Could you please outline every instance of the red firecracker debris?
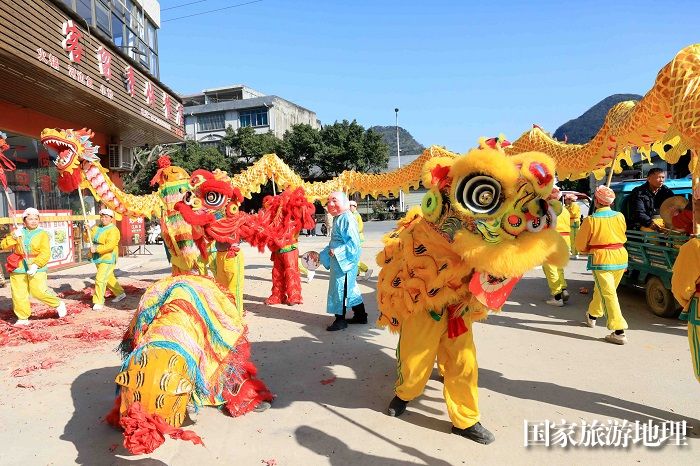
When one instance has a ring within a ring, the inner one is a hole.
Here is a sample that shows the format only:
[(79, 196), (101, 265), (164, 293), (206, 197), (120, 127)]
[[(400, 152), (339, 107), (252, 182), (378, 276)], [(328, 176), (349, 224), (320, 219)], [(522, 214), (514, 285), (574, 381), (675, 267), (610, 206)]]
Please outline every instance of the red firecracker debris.
[(335, 382), (337, 378), (338, 377), (334, 376), (333, 377), (326, 379), (320, 381), (320, 382), (322, 385), (326, 385), (331, 384)]

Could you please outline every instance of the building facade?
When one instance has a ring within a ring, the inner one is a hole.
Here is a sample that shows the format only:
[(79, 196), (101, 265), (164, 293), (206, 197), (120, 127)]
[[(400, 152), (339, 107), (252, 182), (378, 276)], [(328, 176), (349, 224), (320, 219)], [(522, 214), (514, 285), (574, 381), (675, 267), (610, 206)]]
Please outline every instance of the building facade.
[(295, 124), (307, 124), (315, 128), (320, 128), (320, 123), (314, 112), (274, 95), (266, 95), (241, 84), (227, 87), (205, 90), (198, 94), (181, 96), (185, 110), (185, 130), (187, 138), (207, 145), (218, 145), (225, 134), (226, 128), (230, 127), (234, 130), (249, 126), (254, 128), (257, 133), (271, 132), (280, 139)]
[[(0, 28), (0, 131), (6, 133), (9, 147), (5, 154), (16, 166), (16, 170), (7, 173), (9, 197), (18, 211), (32, 206), (42, 210), (69, 211), (76, 215), (81, 213), (76, 193), (68, 195), (59, 191), (56, 183), (58, 172), (39, 140), (43, 127), (85, 129), (94, 131), (93, 144), (98, 145), (103, 166), (110, 168), (110, 176), (117, 185), (121, 185), (120, 172), (131, 169), (132, 148), (182, 141), (184, 137), (183, 108), (180, 98), (158, 80), (157, 29), (159, 22), (159, 4), (152, 0), (0, 0), (0, 13), (4, 26)], [(0, 217), (7, 217), (10, 212), (4, 195), (0, 204)], [(148, 62), (140, 59), (136, 51), (142, 51)], [(134, 44), (135, 49), (121, 47), (125, 44)]]

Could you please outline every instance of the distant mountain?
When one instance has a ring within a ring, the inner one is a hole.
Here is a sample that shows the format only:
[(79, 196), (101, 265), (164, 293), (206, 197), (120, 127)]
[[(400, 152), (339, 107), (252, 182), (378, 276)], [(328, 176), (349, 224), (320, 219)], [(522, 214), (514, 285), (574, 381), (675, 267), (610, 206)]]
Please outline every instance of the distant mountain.
[(589, 142), (597, 133), (603, 125), (605, 117), (611, 108), (618, 103), (629, 100), (639, 101), (643, 96), (635, 94), (614, 94), (604, 99), (593, 106), (578, 118), (570, 120), (558, 128), (554, 133), (553, 137), (562, 142), (567, 137), (568, 143), (583, 144)]
[[(401, 153), (403, 155), (421, 154), (425, 149), (425, 147), (416, 141), (408, 131), (400, 127), (399, 128), (399, 138)], [(376, 126), (368, 128), (381, 134), (385, 143), (389, 146), (389, 156), (396, 156), (397, 152), (396, 143), (396, 126)]]

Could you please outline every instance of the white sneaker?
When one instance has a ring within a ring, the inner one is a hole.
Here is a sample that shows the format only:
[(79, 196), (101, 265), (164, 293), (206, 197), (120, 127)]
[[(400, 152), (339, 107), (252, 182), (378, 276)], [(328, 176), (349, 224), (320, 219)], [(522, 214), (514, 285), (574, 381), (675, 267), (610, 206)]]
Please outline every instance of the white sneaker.
[(66, 316), (67, 315), (67, 311), (66, 307), (65, 302), (61, 301), (56, 309), (57, 313), (59, 318), (62, 318)]
[(113, 303), (117, 303), (125, 299), (126, 298), (126, 294), (125, 293), (121, 293), (121, 294), (116, 296), (111, 302)]
[(18, 327), (21, 326), (28, 326), (30, 323), (31, 322), (27, 319), (18, 319), (14, 324), (14, 326)]
[(575, 257), (576, 260), (580, 260), (585, 258), (584, 256), (580, 255), (577, 254)]
[(365, 277), (364, 275), (365, 280), (369, 280), (372, 276), (373, 272), (373, 269), (368, 269), (365, 273)]
[(627, 339), (625, 334), (619, 335), (615, 334), (615, 332), (613, 332), (607, 336), (606, 335), (605, 340), (612, 343), (620, 345), (623, 345), (627, 343)]
[(94, 304), (92, 308), (95, 311), (99, 311), (103, 309), (104, 307), (104, 305), (102, 304)]
[(559, 299), (555, 299), (553, 296), (552, 298), (546, 301), (546, 304), (558, 307), (562, 307), (565, 305), (564, 304), (563, 300)]
[(590, 313), (586, 312), (586, 317), (585, 322), (588, 327), (593, 328), (595, 327), (597, 319), (592, 319), (589, 314)]
[(307, 275), (306, 281), (307, 283), (311, 283), (315, 275), (315, 271), (308, 270)]
[(565, 303), (569, 300), (570, 296), (569, 291), (565, 289), (563, 290), (562, 291), (562, 301)]

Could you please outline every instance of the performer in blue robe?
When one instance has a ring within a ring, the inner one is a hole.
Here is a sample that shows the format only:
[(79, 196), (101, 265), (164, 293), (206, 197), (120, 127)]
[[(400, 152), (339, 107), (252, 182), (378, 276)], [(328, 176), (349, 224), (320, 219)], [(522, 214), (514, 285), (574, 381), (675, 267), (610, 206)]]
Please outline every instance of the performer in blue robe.
[[(356, 279), (361, 250), (358, 226), (356, 221), (349, 209), (349, 200), (343, 192), (334, 192), (329, 196), (327, 208), (334, 218), (330, 243), (321, 251), (320, 256), (321, 263), (331, 272), (327, 299), (327, 312), (336, 316), (335, 320), (326, 330), (335, 331), (347, 328), (348, 323), (367, 324), (367, 316)], [(353, 308), (354, 316), (346, 321), (345, 316), (347, 307)]]

